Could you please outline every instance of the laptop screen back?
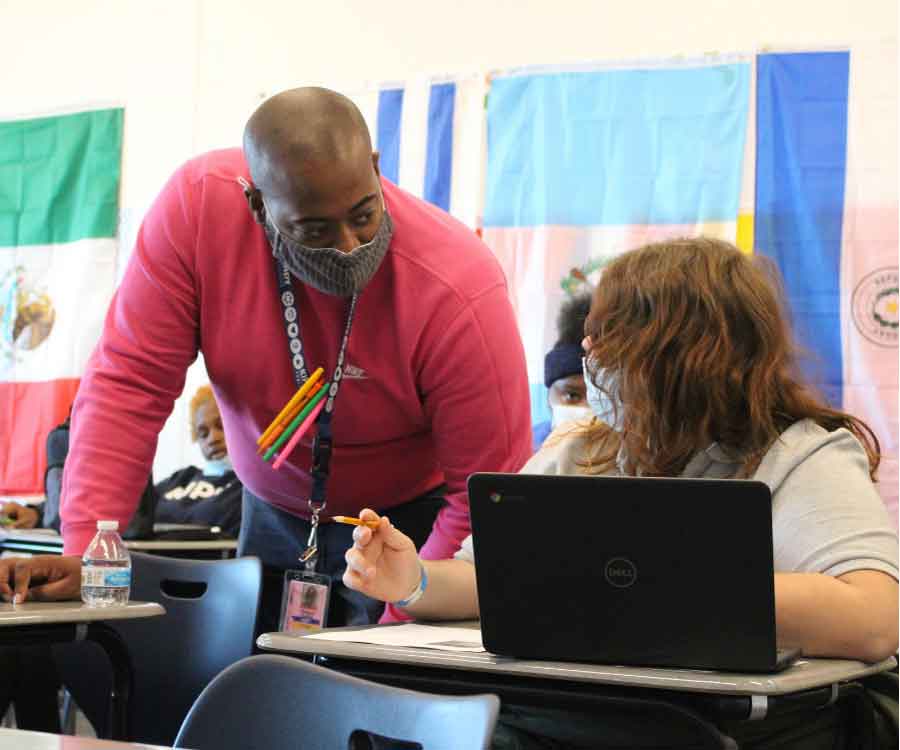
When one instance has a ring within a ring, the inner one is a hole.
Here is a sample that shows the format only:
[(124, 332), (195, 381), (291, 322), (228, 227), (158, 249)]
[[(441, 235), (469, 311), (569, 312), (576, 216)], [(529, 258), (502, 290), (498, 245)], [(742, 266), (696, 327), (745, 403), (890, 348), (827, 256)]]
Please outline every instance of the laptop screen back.
[(771, 497), (767, 486), (760, 482), (729, 480), (475, 474), (468, 480), (484, 647), (495, 653), (523, 658), (766, 672), (775, 666), (774, 592), (772, 554)]

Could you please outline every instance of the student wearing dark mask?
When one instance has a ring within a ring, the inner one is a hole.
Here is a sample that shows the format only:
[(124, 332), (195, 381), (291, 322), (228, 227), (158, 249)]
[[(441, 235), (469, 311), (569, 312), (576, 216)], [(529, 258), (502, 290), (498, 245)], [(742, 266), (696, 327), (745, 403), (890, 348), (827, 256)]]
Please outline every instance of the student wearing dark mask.
[(221, 416), (211, 386), (199, 387), (190, 401), (190, 426), (192, 439), (200, 448), (204, 461), (202, 467), (189, 466), (179, 470), (154, 486), (159, 500), (155, 512), (155, 522), (171, 524), (198, 524), (220, 529), (223, 535), (237, 538), (240, 528), (242, 497), (242, 486), (231, 465), (227, 450)]
[[(231, 462), (244, 487), (239, 553), (260, 556), (266, 569), (261, 627), (277, 628), (284, 570), (302, 567), (297, 558), (314, 545), (317, 570), (333, 578), (330, 622), (366, 622), (379, 617), (383, 606), (340, 584), (352, 530), (329, 521), (334, 514), (354, 515), (366, 505), (385, 510), (414, 539), (426, 559), (451, 557), (470, 530), (465, 481), (477, 470), (516, 471), (530, 455), (528, 389), (523, 350), (500, 265), (472, 231), (437, 208), (407, 194), (382, 177), (363, 117), (348, 99), (325, 89), (307, 88), (284, 92), (263, 103), (246, 124), (243, 148), (214, 151), (192, 160), (175, 172), (144, 220), (133, 254), (80, 387), (73, 414), (72, 445), (64, 477), (63, 532), (67, 553), (82, 553), (102, 517), (126, 522), (149, 469), (157, 436), (182, 387), (186, 368), (201, 350), (221, 414)], [(317, 366), (331, 384), (319, 420), (277, 471), (257, 453), (257, 438)], [(316, 520), (315, 545), (307, 543)]]
[(537, 451), (551, 432), (563, 424), (591, 418), (591, 412), (586, 400), (586, 387), (582, 369), (583, 351), (581, 347), (585, 321), (590, 308), (590, 293), (583, 293), (566, 300), (560, 308), (557, 320), (558, 338), (552, 349), (544, 357), (544, 381), (548, 391), (548, 401), (551, 411), (551, 419), (533, 426), (533, 450)]

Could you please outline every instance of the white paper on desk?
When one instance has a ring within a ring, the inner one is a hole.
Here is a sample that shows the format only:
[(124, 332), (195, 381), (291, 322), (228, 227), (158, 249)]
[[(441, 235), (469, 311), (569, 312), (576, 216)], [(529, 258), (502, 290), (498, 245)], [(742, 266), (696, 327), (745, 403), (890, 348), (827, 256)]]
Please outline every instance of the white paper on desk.
[(480, 629), (422, 625), (415, 623), (378, 627), (353, 631), (332, 631), (326, 630), (303, 637), (307, 638), (330, 641), (366, 643), (375, 645), (426, 648), (445, 651), (462, 652), (484, 652)]
[(31, 529), (5, 529), (6, 533), (13, 537), (41, 536), (44, 537), (60, 538), (59, 534), (55, 529), (49, 528), (36, 527)]

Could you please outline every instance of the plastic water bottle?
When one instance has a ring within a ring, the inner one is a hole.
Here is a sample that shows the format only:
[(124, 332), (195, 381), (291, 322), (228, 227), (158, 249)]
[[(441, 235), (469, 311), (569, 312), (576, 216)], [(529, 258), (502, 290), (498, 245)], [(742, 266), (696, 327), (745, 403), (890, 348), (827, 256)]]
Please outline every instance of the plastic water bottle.
[(131, 577), (131, 563), (130, 556), (119, 534), (117, 521), (97, 521), (97, 533), (83, 555), (82, 563), (81, 594), (83, 602), (88, 605), (101, 607), (123, 605), (129, 601)]

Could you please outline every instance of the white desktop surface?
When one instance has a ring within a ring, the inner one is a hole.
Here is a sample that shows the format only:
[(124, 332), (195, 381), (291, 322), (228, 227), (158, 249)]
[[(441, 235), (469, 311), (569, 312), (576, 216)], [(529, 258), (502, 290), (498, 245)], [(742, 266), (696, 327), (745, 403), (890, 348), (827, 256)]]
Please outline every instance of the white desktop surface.
[[(137, 540), (124, 542), (126, 548), (130, 550), (143, 551), (152, 551), (233, 550), (237, 550), (237, 541), (232, 539), (222, 539), (220, 540)], [(46, 545), (57, 546), (62, 550), (63, 538), (52, 529), (34, 529), (28, 530), (0, 529), (0, 541), (37, 543)]]
[(39, 732), (0, 728), (0, 749), (5, 750), (107, 750), (143, 748), (160, 748), (155, 746), (133, 743), (95, 739), (90, 737), (58, 735)]
[(0, 627), (95, 622), (141, 618), (164, 615), (166, 610), (159, 604), (150, 602), (129, 602), (125, 605), (105, 607), (90, 607), (80, 601), (42, 602), (27, 602), (17, 605), (10, 603), (0, 603)]
[[(294, 654), (313, 654), (351, 660), (369, 661), (533, 678), (611, 685), (734, 695), (780, 695), (855, 679), (885, 671), (896, 664), (893, 658), (874, 664), (838, 659), (800, 659), (793, 666), (778, 674), (729, 673), (712, 671), (527, 660), (498, 656), (488, 653), (456, 653), (427, 649), (317, 640), (295, 633), (264, 633), (256, 641), (262, 650)], [(478, 627), (477, 623), (452, 622), (446, 625), (454, 627)], [(348, 631), (360, 628), (343, 628)]]
[(62, 546), (63, 542), (62, 538), (55, 530), (39, 528), (25, 530), (19, 529), (0, 528), (0, 541), (4, 540), (56, 544)]
[(177, 540), (146, 540), (124, 541), (125, 547), (130, 550), (141, 551), (174, 551), (181, 550), (188, 551), (211, 550), (237, 550), (237, 540), (228, 539), (226, 540), (205, 540), (201, 541)]

